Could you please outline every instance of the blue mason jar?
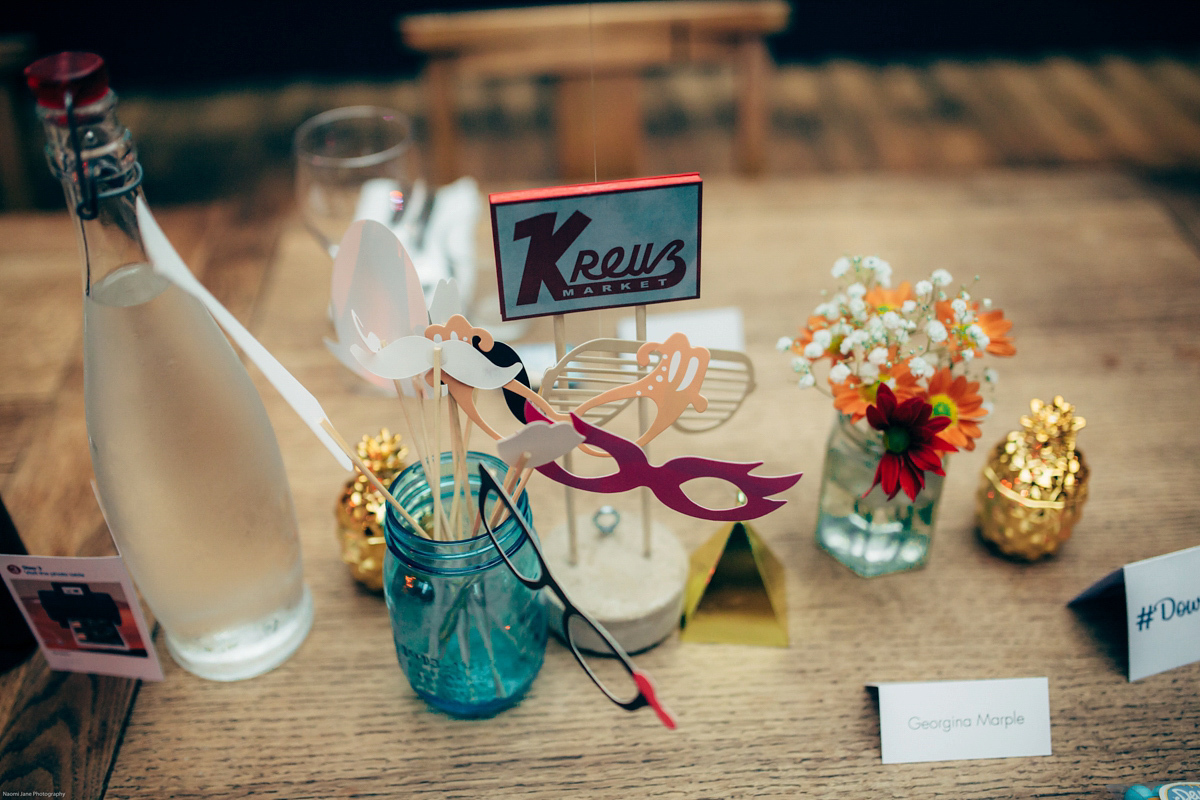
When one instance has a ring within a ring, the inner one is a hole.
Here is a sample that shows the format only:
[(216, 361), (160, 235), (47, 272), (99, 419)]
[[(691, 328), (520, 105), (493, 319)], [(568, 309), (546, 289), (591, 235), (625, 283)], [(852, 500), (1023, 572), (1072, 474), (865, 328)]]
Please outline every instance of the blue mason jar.
[[(384, 521), (387, 547), (384, 568), (384, 589), (399, 663), (416, 693), (434, 707), (458, 716), (489, 716), (516, 703), (532, 683), (542, 665), (547, 638), (546, 612), (535, 594), (516, 579), (486, 533), (456, 541), (434, 541), (413, 531), (391, 506)], [(400, 472), (390, 488), (397, 501), (419, 522), (432, 517), (433, 493), (419, 462)], [(511, 559), (525, 574), (537, 574), (537, 562), (524, 531), (509, 517), (496, 530), (498, 540)], [(467, 453), (470, 501), (463, 514), (468, 537), (479, 491), (478, 464), (484, 463), (502, 482), (508, 466), (488, 453)], [(450, 453), (443, 453), (442, 504), (448, 516), (453, 505), (454, 484)], [(515, 499), (520, 514), (533, 527), (526, 493)]]

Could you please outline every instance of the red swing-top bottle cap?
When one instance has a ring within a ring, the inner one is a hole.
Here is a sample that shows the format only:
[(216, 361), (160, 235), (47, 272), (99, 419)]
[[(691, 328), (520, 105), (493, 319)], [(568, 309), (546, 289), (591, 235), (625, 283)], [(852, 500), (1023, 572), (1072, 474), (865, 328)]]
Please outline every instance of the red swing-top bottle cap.
[(62, 52), (39, 59), (25, 69), (26, 80), (40, 106), (51, 109), (65, 109), (65, 94), (71, 92), (75, 107), (88, 105), (102, 98), (108, 91), (108, 75), (103, 59), (96, 54), (83, 52)]

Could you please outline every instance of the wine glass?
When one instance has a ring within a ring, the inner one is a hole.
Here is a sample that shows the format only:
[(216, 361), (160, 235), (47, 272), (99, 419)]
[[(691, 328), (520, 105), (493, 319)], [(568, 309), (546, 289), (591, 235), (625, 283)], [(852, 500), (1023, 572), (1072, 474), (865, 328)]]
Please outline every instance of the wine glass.
[(306, 121), (296, 130), (294, 141), (297, 198), (305, 226), (332, 257), (336, 256), (338, 244), (350, 224), (359, 219), (372, 219), (387, 225), (396, 224), (404, 212), (406, 197), (412, 188), (415, 172), (412, 124), (407, 116), (395, 110), (373, 106), (352, 106), (325, 111)]

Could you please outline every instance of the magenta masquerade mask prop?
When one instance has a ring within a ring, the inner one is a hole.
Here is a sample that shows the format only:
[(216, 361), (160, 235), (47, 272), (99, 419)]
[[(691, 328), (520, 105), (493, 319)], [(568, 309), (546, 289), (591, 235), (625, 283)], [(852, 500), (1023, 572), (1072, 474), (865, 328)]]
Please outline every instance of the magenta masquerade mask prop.
[[(676, 457), (658, 466), (650, 464), (644, 451), (634, 442), (589, 424), (572, 413), (571, 421), (576, 431), (584, 436), (585, 443), (605, 452), (613, 458), (619, 469), (607, 476), (585, 477), (569, 472), (554, 461), (536, 467), (540, 473), (564, 486), (596, 493), (617, 493), (641, 487), (649, 488), (665, 506), (692, 517), (718, 521), (743, 521), (758, 518), (784, 505), (786, 501), (769, 498), (797, 484), (802, 474), (797, 473), (781, 476), (763, 476), (750, 474), (764, 462), (728, 462), (693, 456)], [(683, 483), (700, 478), (714, 478), (726, 481), (742, 492), (746, 499), (745, 504), (726, 509), (708, 509), (691, 500), (683, 491)], [(530, 404), (524, 409), (528, 421), (550, 421)]]

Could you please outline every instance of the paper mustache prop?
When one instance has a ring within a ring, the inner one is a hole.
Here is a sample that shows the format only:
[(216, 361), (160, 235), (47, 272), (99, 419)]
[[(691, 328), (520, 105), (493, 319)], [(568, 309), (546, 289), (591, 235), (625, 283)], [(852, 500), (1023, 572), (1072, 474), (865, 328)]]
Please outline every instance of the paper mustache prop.
[(512, 381), (523, 368), (517, 364), (499, 368), (481, 350), (492, 345), (492, 337), (486, 330), (472, 327), (464, 317), (457, 315), (450, 318), (445, 325), (429, 325), (422, 335), (406, 336), (381, 346), (378, 340), (362, 336), (368, 350), (353, 343), (349, 349), (359, 363), (369, 372), (390, 381), (404, 380), (425, 374), (434, 368), (434, 350), (441, 348), (441, 368), (443, 380), (447, 376), (468, 387), (490, 390), (498, 389)]

